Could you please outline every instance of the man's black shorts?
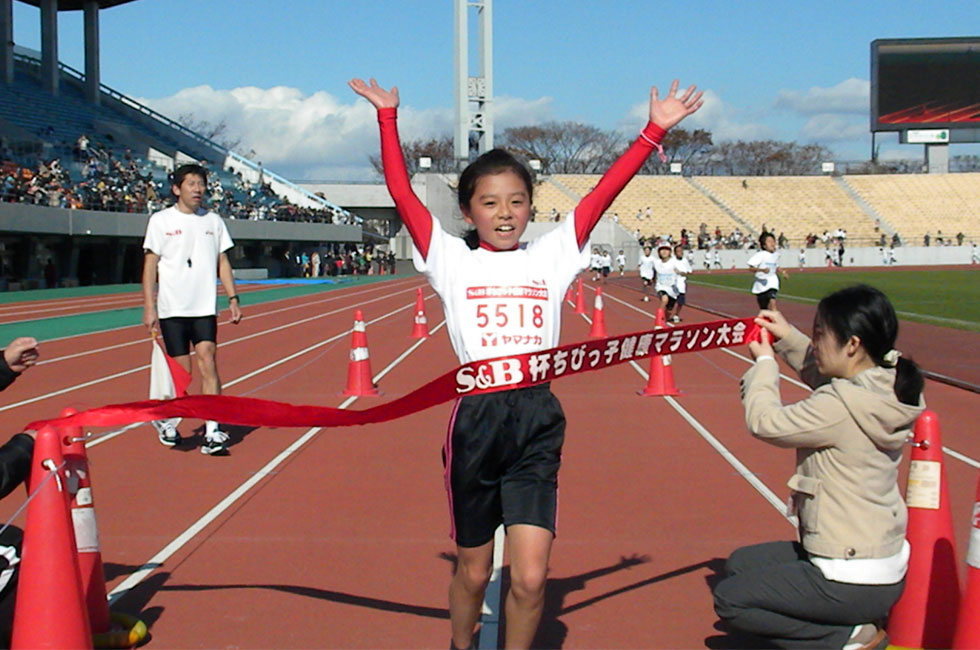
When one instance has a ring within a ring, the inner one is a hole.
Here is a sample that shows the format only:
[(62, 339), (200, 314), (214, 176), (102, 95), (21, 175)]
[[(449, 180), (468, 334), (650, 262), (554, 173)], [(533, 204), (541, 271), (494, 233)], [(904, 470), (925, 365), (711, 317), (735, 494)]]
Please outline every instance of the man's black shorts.
[(757, 302), (760, 309), (769, 309), (770, 302), (776, 299), (778, 293), (778, 289), (771, 289), (761, 293), (756, 294)]
[(601, 270), (603, 277), (608, 277), (609, 273), (610, 274), (611, 269), (612, 268), (607, 266), (603, 266)]
[(172, 357), (189, 355), (191, 346), (203, 341), (216, 342), (217, 325), (216, 316), (204, 316), (202, 317), (175, 317), (160, 319), (160, 328), (167, 354)]
[(555, 532), (557, 505), (557, 479), (565, 428), (565, 418), (559, 403), (547, 384), (532, 387), (474, 396), (465, 396), (457, 401), (443, 453), (446, 467), (445, 478), (449, 499), (453, 539), (462, 547), (481, 546), (491, 540), (498, 525), (531, 524)]
[(668, 298), (666, 308), (669, 310), (673, 308), (677, 302), (676, 298), (671, 296), (665, 291), (662, 290), (657, 292), (658, 297), (666, 296)]

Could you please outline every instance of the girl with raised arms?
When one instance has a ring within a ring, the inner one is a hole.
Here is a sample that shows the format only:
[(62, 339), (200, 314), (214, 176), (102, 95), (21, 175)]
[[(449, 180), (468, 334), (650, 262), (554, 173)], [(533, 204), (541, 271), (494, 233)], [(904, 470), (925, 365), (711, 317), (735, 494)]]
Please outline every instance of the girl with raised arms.
[[(398, 91), (354, 78), (348, 85), (377, 108), (385, 181), (414, 243), (413, 258), (416, 269), (423, 273), (443, 302), (451, 343), (461, 363), (508, 355), (531, 353), (558, 346), (562, 297), (576, 275), (590, 264), (589, 236), (600, 217), (654, 149), (658, 149), (666, 131), (702, 106), (701, 93), (692, 86), (678, 96), (676, 79), (666, 97), (660, 100), (656, 86), (650, 90), (649, 121), (639, 136), (574, 210), (572, 217), (528, 244), (519, 243), (531, 215), (533, 184), (529, 171), (507, 151), (496, 149), (483, 154), (463, 171), (458, 180), (458, 201), (464, 220), (475, 229), (462, 239), (448, 234), (412, 192), (397, 132)], [(563, 410), (547, 384), (458, 399), (454, 407), (444, 451), (446, 483), (458, 563), (449, 591), (453, 647), (470, 647), (491, 573), (495, 529), (502, 523), (507, 529), (511, 585), (506, 601), (506, 648), (525, 648), (531, 645), (541, 616), (548, 563), (555, 530), (557, 478), (565, 426)]]

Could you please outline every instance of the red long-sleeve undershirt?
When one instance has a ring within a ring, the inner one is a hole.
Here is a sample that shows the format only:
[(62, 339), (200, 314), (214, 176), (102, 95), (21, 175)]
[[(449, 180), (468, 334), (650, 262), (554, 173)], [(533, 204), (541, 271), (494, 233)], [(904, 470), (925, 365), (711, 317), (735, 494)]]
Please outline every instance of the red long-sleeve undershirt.
[[(380, 130), (382, 159), (386, 184), (398, 211), (422, 257), (427, 258), (432, 231), (432, 216), (412, 191), (397, 131), (397, 108), (382, 108), (377, 110)], [(666, 131), (657, 125), (649, 121), (643, 133), (603, 176), (598, 184), (574, 209), (576, 237), (580, 248), (585, 245), (593, 229), (607, 208), (637, 172), (655, 147), (653, 143), (660, 143)]]

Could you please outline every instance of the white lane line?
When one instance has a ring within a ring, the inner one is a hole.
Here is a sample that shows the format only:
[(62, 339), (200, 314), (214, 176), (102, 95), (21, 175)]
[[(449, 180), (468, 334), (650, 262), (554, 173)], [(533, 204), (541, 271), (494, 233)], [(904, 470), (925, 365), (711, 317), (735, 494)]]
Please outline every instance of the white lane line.
[[(773, 491), (767, 486), (699, 422), (671, 396), (664, 396), (665, 401), (687, 421), (709, 445), (713, 447), (736, 471), (743, 478), (773, 506), (779, 514), (796, 526), (796, 516), (787, 516), (785, 505)], [(649, 374), (635, 361), (628, 362), (644, 380), (649, 380)], [(591, 324), (591, 319), (584, 314), (580, 315)], [(628, 306), (633, 307), (627, 303), (620, 301)]]
[[(376, 286), (369, 289), (347, 293), (340, 296), (332, 296), (322, 299), (254, 314), (250, 312), (246, 316), (250, 321), (288, 311), (310, 307), (344, 298), (353, 297), (380, 290), (381, 286)], [(135, 340), (127, 342), (39, 361), (36, 365), (39, 366), (90, 355), (134, 345), (142, 344), (147, 342), (147, 336), (142, 336)], [(115, 331), (128, 328), (144, 327), (140, 324), (130, 325), (88, 333), (84, 335)], [(296, 298), (296, 295), (291, 297), (281, 298), (260, 304), (264, 306), (273, 303)], [(407, 290), (387, 294), (391, 297)], [(45, 343), (64, 339), (46, 339)], [(388, 284), (385, 288), (390, 290), (392, 286)], [(221, 325), (228, 324), (222, 321)], [(72, 338), (78, 335), (63, 338)]]
[(482, 606), (481, 623), (477, 648), (481, 650), (493, 650), (500, 647), (499, 632), (501, 613), (501, 581), (505, 541), (506, 537), (504, 526), (500, 525), (496, 530), (494, 536), (493, 565), (490, 581), (485, 591), (484, 602)]
[[(975, 468), (980, 468), (980, 462), (948, 447), (944, 446), (943, 451), (954, 458), (963, 462)], [(795, 378), (780, 373), (780, 377), (786, 381), (806, 390), (811, 391), (811, 387)], [(634, 310), (649, 315), (650, 313), (633, 305), (614, 296), (604, 293), (603, 295), (614, 301), (622, 304)], [(750, 358), (726, 348), (720, 348), (722, 352), (739, 359), (751, 365), (753, 362)], [(591, 320), (586, 317), (586, 319), (591, 325)]]
[[(795, 516), (787, 516), (785, 505), (781, 499), (751, 471), (697, 420), (673, 398), (669, 396), (664, 396), (665, 401), (687, 421), (703, 439), (721, 455), (723, 459), (731, 465), (741, 477), (745, 480), (770, 503), (778, 513), (795, 526), (797, 521)], [(649, 380), (649, 374), (633, 360), (630, 364), (645, 380)]]
[[(47, 399), (124, 376), (149, 369), (151, 364), (145, 364), (138, 367), (110, 375), (45, 394), (6, 405), (0, 407), (0, 412)], [(400, 293), (411, 291), (413, 289), (406, 289), (394, 294), (390, 294), (331, 311), (322, 313), (312, 317), (228, 341), (221, 344), (224, 348), (229, 345), (272, 333), (325, 316), (331, 315), (391, 297)], [(264, 368), (239, 378), (225, 385), (227, 387), (286, 361), (281, 360)], [(415, 304), (411, 303), (385, 315), (385, 317), (411, 307)], [(349, 334), (351, 330), (347, 330), (336, 336), (340, 337)], [(324, 345), (328, 342), (322, 342), (311, 349)], [(286, 360), (296, 357), (303, 352), (290, 356)], [(370, 322), (376, 322), (379, 318)]]
[[(135, 572), (131, 574), (107, 594), (110, 606), (114, 604), (145, 579), (148, 575), (161, 566), (180, 549), (217, 518), (260, 481), (271, 473), (282, 463), (301, 448), (321, 431), (322, 427), (314, 427), (309, 430), (233, 491), (204, 515), (151, 558)], [(374, 377), (372, 381), (377, 381), (380, 377), (389, 372), (408, 355), (403, 354)], [(358, 398), (353, 396), (346, 399), (338, 408), (345, 409)], [(410, 349), (415, 349), (427, 339), (420, 339)], [(430, 333), (437, 331), (446, 322), (444, 321)]]
[[(244, 380), (272, 368), (312, 350), (335, 341), (350, 334), (352, 330), (348, 330), (304, 350), (284, 358), (223, 385), (224, 389)], [(117, 437), (127, 431), (150, 423), (144, 422), (138, 422), (126, 426), (120, 429), (102, 435), (86, 443), (86, 448), (90, 448)], [(373, 320), (367, 324), (373, 324), (400, 312), (409, 307), (413, 307), (414, 303), (395, 310)], [(426, 339), (419, 339), (414, 346), (404, 353), (395, 361), (399, 362)], [(378, 381), (387, 373), (387, 369), (375, 376), (374, 381)], [(444, 319), (440, 324), (433, 329), (430, 334), (435, 334), (445, 323)]]
[(943, 451), (949, 455), (975, 468), (980, 469), (980, 462), (962, 454), (948, 447), (943, 446)]

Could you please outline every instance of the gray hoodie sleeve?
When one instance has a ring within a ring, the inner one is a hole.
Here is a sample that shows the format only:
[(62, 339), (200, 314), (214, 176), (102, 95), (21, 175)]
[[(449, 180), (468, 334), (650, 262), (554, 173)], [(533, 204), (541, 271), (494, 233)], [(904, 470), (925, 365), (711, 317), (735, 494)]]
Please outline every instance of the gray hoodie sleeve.
[(828, 383), (830, 380), (819, 373), (813, 354), (811, 339), (796, 328), (792, 326), (791, 334), (773, 344), (773, 350), (783, 358), (797, 373), (801, 380), (813, 389)]
[(840, 433), (840, 424), (850, 418), (847, 408), (829, 386), (818, 390), (802, 401), (786, 406), (782, 405), (779, 390), (779, 368), (774, 358), (757, 362), (741, 379), (742, 397), (747, 427), (754, 436), (780, 447), (793, 448), (807, 447), (818, 448), (834, 445)]

